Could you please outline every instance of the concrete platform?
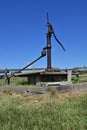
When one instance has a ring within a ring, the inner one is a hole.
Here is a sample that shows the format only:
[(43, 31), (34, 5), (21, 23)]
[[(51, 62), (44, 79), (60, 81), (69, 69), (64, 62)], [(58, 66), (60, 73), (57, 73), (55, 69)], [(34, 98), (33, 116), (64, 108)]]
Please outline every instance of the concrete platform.
[(26, 73), (17, 73), (16, 76), (23, 77), (27, 77), (29, 85), (30, 84), (34, 84), (34, 85), (38, 83), (39, 82), (54, 82), (67, 81), (71, 81), (71, 71), (67, 70), (66, 72), (66, 70), (52, 69), (50, 70), (37, 70), (39, 71), (34, 70)]

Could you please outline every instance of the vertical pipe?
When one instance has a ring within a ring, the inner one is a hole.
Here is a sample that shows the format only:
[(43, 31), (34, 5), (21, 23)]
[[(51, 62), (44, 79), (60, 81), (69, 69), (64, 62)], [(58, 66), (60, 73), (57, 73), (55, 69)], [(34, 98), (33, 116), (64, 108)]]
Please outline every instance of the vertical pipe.
[(47, 69), (51, 69), (51, 33), (49, 31), (47, 34)]

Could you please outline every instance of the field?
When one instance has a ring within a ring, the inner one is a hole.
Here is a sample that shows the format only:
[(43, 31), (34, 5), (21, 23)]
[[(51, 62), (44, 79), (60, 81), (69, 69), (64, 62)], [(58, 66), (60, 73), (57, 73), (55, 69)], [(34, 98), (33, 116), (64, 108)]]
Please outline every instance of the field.
[[(57, 93), (55, 90), (51, 90), (51, 91), (45, 94), (39, 95), (27, 95), (11, 93), (6, 93), (6, 91), (0, 92), (0, 130), (87, 130), (87, 92), (75, 92), (75, 91), (64, 93)], [(10, 86), (21, 86), (23, 85), (24, 87), (28, 85), (28, 87), (30, 87), (28, 83), (27, 85), (27, 79), (25, 78), (12, 77)], [(77, 77), (74, 74), (72, 77), (72, 82), (75, 83), (87, 82), (87, 74), (82, 74)], [(4, 81), (4, 79), (0, 79), (0, 87), (3, 86), (8, 87)]]
[(73, 92), (63, 93), (59, 94), (53, 91), (46, 94), (40, 95), (36, 95), (24, 97), (23, 95), (11, 94), (0, 93), (0, 130), (86, 130), (87, 128), (87, 93), (78, 93), (80, 94)]
[[(23, 86), (28, 85), (29, 86), (28, 82), (26, 77), (21, 77), (23, 78), (19, 77), (12, 77), (10, 81), (10, 85), (13, 86), (18, 86), (25, 85)], [(0, 86), (6, 86), (7, 85), (5, 81), (5, 79), (0, 79)]]
[(79, 76), (73, 75), (72, 78), (72, 82), (75, 83), (80, 83), (87, 82), (87, 73), (82, 73), (84, 74), (79, 74)]

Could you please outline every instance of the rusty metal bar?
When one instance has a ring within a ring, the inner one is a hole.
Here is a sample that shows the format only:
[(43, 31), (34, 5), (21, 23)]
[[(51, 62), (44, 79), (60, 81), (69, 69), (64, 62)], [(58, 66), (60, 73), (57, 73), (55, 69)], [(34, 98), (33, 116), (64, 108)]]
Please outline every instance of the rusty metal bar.
[(17, 71), (15, 71), (11, 76), (10, 74), (9, 78), (13, 77), (16, 73), (19, 73), (24, 70), (28, 67), (30, 66), (43, 57), (46, 56), (46, 51), (44, 49), (41, 53), (41, 56), (40, 56), (35, 60), (27, 65), (21, 69)]

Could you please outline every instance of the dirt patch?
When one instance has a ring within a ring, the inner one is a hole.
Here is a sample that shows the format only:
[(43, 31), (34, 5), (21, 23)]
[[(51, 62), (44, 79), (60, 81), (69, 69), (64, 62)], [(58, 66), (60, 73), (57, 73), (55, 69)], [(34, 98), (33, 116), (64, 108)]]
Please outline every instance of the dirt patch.
[(58, 96), (63, 94), (63, 97), (67, 96), (68, 98), (69, 94), (72, 98), (73, 94), (75, 96), (81, 94), (87, 93), (87, 83), (82, 83), (78, 84), (71, 84), (71, 86), (69, 85), (53, 86), (49, 87), (48, 85), (48, 87), (44, 87), (30, 86), (0, 86), (0, 93), (4, 93), (9, 94), (11, 95), (15, 93), (17, 95), (22, 95), (26, 97), (27, 96), (34, 95), (38, 95), (40, 96), (42, 94), (47, 94), (49, 93), (51, 88), (55, 88), (56, 90), (56, 92)]
[(31, 102), (34, 103), (47, 102), (51, 101), (56, 102), (58, 101), (59, 102), (65, 99), (68, 99), (69, 100), (74, 97), (78, 97), (83, 95), (87, 95), (87, 92), (83, 92), (79, 91), (81, 92), (70, 91), (70, 92), (61, 93), (57, 93), (57, 92), (52, 96), (50, 92), (49, 92), (45, 94), (41, 94), (37, 95), (38, 94), (29, 95), (25, 95), (21, 93), (4, 93), (0, 92), (0, 96), (7, 95), (11, 96), (15, 98), (15, 97), (21, 99), (22, 100), (26, 98)]

